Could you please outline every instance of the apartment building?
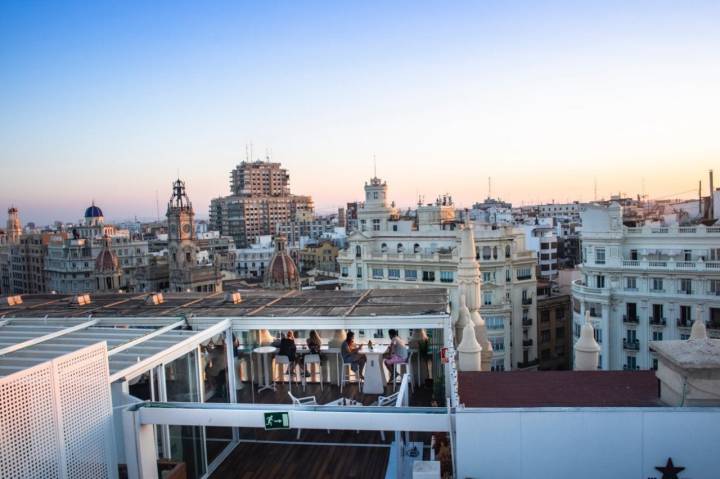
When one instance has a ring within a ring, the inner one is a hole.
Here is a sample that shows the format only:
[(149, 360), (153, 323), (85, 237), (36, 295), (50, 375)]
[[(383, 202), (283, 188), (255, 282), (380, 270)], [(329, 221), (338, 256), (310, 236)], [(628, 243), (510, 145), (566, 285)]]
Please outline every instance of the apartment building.
[(720, 226), (639, 223), (635, 228), (623, 225), (623, 207), (616, 202), (607, 206), (588, 205), (582, 213), (582, 252), (581, 279), (574, 281), (572, 286), (573, 304), (574, 338), (578, 339), (585, 312), (589, 311), (595, 325), (596, 338), (601, 347), (600, 368), (605, 369), (648, 369), (657, 367), (657, 358), (647, 345), (651, 341), (689, 338), (691, 324), (698, 316), (706, 322), (710, 335), (717, 337), (720, 333)]
[(257, 161), (243, 161), (231, 173), (230, 196), (211, 199), (209, 228), (225, 236), (231, 236), (238, 247), (244, 248), (255, 241), (259, 236), (275, 234), (278, 223), (287, 223), (307, 213), (312, 214), (314, 207), (311, 197), (290, 194), (288, 170), (282, 168), (280, 163)]
[[(342, 287), (348, 289), (446, 287), (451, 295), (451, 304), (457, 304), (457, 274), (459, 259), (460, 225), (452, 200), (443, 196), (433, 203), (419, 206), (414, 217), (401, 216), (395, 207), (387, 202), (387, 183), (377, 178), (372, 178), (365, 186), (365, 202), (357, 204), (358, 229), (348, 237), (348, 247), (340, 252), (338, 259)], [(537, 365), (535, 278), (536, 255), (526, 249), (524, 232), (508, 226), (474, 225), (474, 233), (477, 259), (482, 273), (482, 313), (494, 351), (492, 370), (500, 370), (533, 367)]]

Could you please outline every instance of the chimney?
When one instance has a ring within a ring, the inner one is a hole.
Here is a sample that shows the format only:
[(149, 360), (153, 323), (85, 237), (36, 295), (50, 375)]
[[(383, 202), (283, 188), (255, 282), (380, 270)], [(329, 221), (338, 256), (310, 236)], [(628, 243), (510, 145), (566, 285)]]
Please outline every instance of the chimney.
[(654, 341), (650, 342), (650, 347), (658, 357), (658, 367), (656, 375), (660, 383), (660, 400), (667, 405), (678, 407), (705, 406), (720, 406), (720, 339), (708, 339), (701, 308), (698, 306), (696, 318), (691, 331), (691, 338), (686, 340)]

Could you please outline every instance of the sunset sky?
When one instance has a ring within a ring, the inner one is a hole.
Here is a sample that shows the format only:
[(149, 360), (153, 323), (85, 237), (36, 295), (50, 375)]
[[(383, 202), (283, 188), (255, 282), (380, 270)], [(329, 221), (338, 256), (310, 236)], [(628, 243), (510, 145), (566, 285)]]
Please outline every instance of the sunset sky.
[(296, 2), (244, 4), (237, 2), (57, 2), (5, 1), (0, 3), (0, 206), (18, 205), (23, 221), (77, 220), (93, 198), (111, 220), (154, 217), (157, 190), (162, 215), (176, 174), (185, 179), (198, 217), (206, 217), (210, 198), (229, 193), (228, 172), (245, 157), (246, 145), (252, 143), (256, 157), (264, 157), (266, 149), (290, 171), (292, 192), (313, 195), (318, 211), (328, 211), (362, 196), (363, 181), (372, 175), (375, 154), (378, 174), (390, 183), (390, 196), (402, 206), (449, 192), (462, 207), (487, 196), (487, 177), (493, 177), (493, 194), (516, 204), (543, 201), (592, 200), (595, 178), (599, 197), (645, 191), (652, 196), (690, 196), (712, 167), (720, 177), (720, 2), (514, 2), (394, 2), (345, 4)]

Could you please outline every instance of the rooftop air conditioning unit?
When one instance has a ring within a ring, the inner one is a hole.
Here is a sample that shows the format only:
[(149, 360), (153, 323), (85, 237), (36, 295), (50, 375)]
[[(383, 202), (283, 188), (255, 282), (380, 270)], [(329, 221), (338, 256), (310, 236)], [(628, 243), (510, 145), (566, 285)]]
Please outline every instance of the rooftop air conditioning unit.
[(162, 293), (151, 293), (146, 299), (146, 304), (158, 305), (164, 303), (164, 298)]
[(86, 305), (91, 303), (91, 299), (89, 294), (78, 294), (72, 298), (71, 303), (75, 305), (82, 306)]
[(237, 292), (227, 292), (225, 296), (225, 301), (226, 303), (235, 304), (239, 304), (242, 302), (242, 298), (240, 293), (236, 291)]

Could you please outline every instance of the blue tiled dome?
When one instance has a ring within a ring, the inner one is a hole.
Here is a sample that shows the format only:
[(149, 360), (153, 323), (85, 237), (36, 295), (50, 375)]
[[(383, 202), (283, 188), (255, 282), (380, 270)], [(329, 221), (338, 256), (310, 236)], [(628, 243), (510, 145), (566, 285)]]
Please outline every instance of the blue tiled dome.
[(84, 217), (87, 218), (95, 218), (104, 217), (102, 210), (98, 207), (93, 204), (94, 205), (92, 205), (86, 209)]

